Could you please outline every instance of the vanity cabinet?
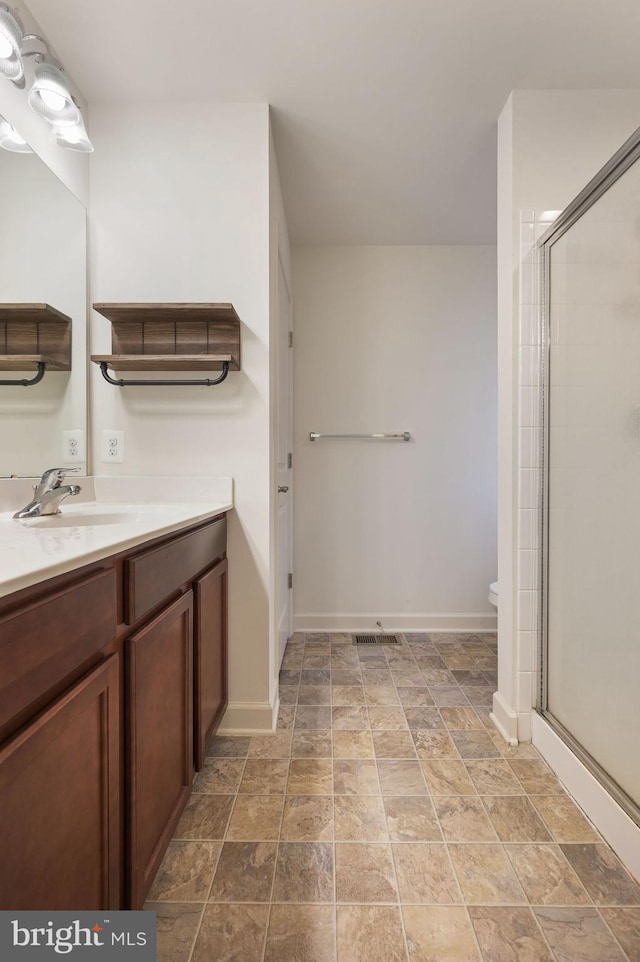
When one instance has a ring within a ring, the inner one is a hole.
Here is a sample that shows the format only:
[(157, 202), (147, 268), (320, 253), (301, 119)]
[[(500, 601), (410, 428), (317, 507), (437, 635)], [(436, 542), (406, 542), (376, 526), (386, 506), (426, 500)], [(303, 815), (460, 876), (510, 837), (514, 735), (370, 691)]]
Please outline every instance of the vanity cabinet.
[(0, 750), (0, 866), (0, 905), (3, 910), (34, 908), (53, 910), (72, 908), (78, 910), (117, 906), (120, 898), (119, 722), (118, 699), (119, 688), (118, 655), (113, 655), (79, 681)]
[(191, 791), (195, 769), (201, 766), (208, 740), (220, 722), (227, 701), (226, 520), (225, 516), (147, 543), (0, 600), (0, 909), (73, 909), (141, 908)]

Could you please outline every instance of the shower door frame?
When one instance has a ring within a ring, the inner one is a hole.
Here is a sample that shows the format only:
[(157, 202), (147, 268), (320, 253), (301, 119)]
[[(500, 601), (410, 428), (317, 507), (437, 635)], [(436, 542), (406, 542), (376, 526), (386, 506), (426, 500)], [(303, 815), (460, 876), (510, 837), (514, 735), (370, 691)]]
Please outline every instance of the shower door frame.
[(539, 256), (541, 291), (541, 326), (540, 423), (542, 427), (540, 505), (540, 599), (538, 641), (538, 678), (536, 711), (584, 765), (636, 824), (640, 826), (640, 808), (552, 713), (548, 706), (548, 658), (549, 648), (548, 625), (549, 610), (548, 606), (549, 502), (550, 335), (549, 314), (550, 300), (550, 253), (553, 245), (636, 161), (640, 160), (640, 126), (558, 217), (537, 242)]

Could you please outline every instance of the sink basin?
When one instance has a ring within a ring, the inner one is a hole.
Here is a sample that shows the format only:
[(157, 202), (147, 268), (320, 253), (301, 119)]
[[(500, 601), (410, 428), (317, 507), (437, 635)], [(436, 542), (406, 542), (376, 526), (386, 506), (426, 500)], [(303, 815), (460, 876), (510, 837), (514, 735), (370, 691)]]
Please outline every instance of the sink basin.
[(123, 525), (148, 524), (155, 521), (159, 524), (170, 522), (177, 512), (175, 506), (104, 504), (98, 505), (93, 504), (74, 507), (63, 507), (61, 513), (23, 520), (29, 527), (62, 529), (60, 528), (90, 527), (110, 525)]

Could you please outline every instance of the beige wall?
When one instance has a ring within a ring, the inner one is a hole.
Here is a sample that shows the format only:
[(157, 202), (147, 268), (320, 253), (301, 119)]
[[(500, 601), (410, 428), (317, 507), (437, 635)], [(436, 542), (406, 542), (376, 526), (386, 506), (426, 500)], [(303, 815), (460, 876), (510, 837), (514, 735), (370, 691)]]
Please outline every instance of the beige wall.
[[(229, 521), (230, 706), (224, 725), (229, 728), (263, 729), (271, 725), (269, 625), (270, 541), (269, 116), (266, 104), (230, 105), (209, 103), (172, 105), (170, 118), (165, 104), (95, 106), (91, 133), (96, 147), (91, 176), (91, 295), (93, 301), (232, 301), (242, 321), (242, 369), (214, 388), (117, 388), (106, 385), (94, 365), (91, 379), (93, 471), (104, 474), (143, 475), (233, 476), (236, 508)], [(100, 438), (103, 428), (125, 430), (126, 462), (108, 466), (100, 462)], [(110, 353), (110, 323), (94, 312), (91, 323), (92, 352)]]

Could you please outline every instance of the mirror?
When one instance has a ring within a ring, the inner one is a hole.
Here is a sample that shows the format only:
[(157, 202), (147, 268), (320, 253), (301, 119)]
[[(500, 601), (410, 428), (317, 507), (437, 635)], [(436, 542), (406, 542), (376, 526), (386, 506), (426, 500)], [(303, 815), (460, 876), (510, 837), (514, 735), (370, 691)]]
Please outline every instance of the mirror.
[[(86, 324), (87, 304), (86, 281), (86, 212), (83, 205), (35, 153), (14, 153), (0, 149), (0, 180), (2, 195), (2, 218), (0, 222), (0, 304), (46, 304), (71, 318), (71, 371), (47, 369), (42, 381), (32, 386), (0, 386), (0, 477), (39, 476), (47, 468), (64, 466), (86, 475)], [(22, 371), (0, 369), (0, 379), (32, 378), (37, 370), (32, 363)], [(4, 326), (0, 323), (0, 368), (3, 354), (12, 353), (5, 340)], [(80, 446), (72, 457), (71, 438), (65, 438), (62, 432), (72, 432), (79, 436)]]

